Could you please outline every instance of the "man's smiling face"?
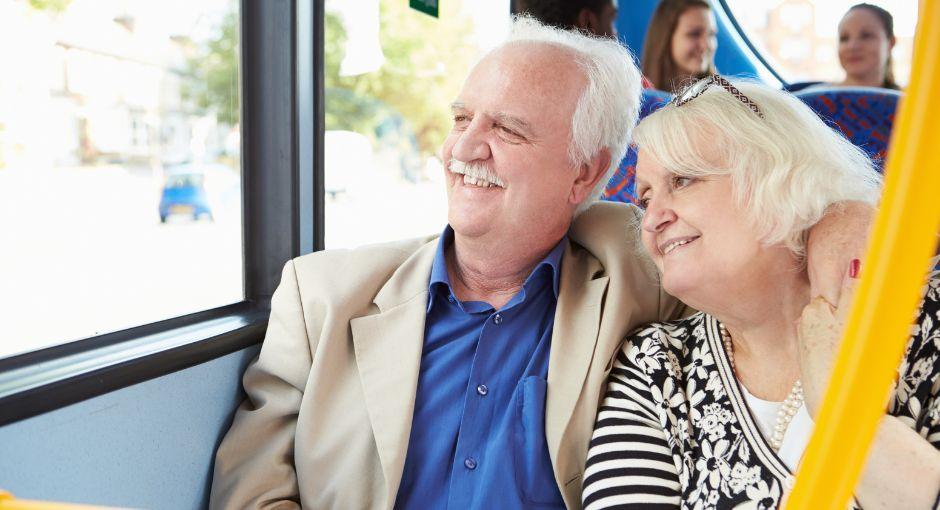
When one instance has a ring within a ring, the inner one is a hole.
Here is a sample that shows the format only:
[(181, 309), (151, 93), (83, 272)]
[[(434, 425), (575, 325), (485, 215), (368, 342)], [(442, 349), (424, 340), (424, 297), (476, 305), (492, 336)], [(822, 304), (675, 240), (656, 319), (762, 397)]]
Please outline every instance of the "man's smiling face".
[(506, 46), (485, 57), (472, 71), (453, 105), (453, 128), (443, 146), (442, 156), (446, 166), (450, 224), (458, 235), (489, 238), (509, 242), (531, 241), (543, 246), (549, 238), (560, 239), (570, 223), (576, 204), (571, 203), (571, 195), (578, 172), (567, 151), (571, 140), (571, 119), (587, 81), (572, 52), (557, 46), (543, 43), (514, 43)]

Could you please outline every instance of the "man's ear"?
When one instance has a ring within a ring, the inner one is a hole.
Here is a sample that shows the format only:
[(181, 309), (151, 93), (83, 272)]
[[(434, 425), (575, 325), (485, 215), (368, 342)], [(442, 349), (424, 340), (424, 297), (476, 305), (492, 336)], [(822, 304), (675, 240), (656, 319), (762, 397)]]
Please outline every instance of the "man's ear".
[(611, 156), (608, 148), (602, 148), (588, 162), (581, 164), (578, 168), (578, 175), (573, 183), (570, 198), (571, 203), (574, 205), (580, 204), (590, 195), (601, 179), (605, 177), (611, 163)]
[(596, 14), (588, 8), (581, 8), (576, 19), (575, 27), (587, 31), (588, 33), (597, 34), (598, 20)]

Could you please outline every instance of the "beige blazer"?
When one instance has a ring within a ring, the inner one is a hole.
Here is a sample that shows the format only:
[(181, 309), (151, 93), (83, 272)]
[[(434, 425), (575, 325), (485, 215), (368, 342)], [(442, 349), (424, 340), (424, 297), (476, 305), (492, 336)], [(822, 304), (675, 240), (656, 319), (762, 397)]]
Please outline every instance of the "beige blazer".
[[(399, 487), (409, 438), (422, 349), (430, 271), (438, 241), (436, 237), (346, 250), (331, 250), (300, 257), (287, 263), (273, 300), (269, 326), (259, 357), (247, 369), (243, 381), (247, 395), (217, 453), (210, 505), (214, 509), (391, 509)], [(580, 508), (582, 474), (599, 399), (616, 348), (629, 331), (641, 323), (677, 316), (681, 305), (659, 289), (654, 268), (639, 254), (637, 209), (620, 204), (597, 203), (579, 217), (571, 229), (563, 260), (549, 365), (545, 433), (558, 485), (568, 508)]]

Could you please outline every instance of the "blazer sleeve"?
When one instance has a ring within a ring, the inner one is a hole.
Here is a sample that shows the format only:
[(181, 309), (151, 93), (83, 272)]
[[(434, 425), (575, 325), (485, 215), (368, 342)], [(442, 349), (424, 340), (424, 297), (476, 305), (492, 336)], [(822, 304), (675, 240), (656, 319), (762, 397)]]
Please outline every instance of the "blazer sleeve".
[(247, 397), (237, 410), (231, 427), (217, 451), (210, 497), (210, 509), (262, 509), (273, 510), (300, 509), (298, 484), (294, 464), (294, 438), (298, 414), (315, 347), (308, 338), (294, 262), (290, 261), (284, 267), (281, 280), (272, 298), (272, 309), (266, 335), (259, 355), (246, 370), (242, 381)]

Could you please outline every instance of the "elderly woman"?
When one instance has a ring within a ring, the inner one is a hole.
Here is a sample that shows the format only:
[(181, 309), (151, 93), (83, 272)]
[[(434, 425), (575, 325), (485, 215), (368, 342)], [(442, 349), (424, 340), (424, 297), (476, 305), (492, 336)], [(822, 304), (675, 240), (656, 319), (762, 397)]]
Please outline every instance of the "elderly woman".
[[(821, 298), (811, 299), (804, 261), (804, 235), (831, 204), (846, 200), (876, 201), (880, 180), (865, 155), (818, 119), (810, 109), (788, 94), (750, 83), (733, 84), (718, 76), (694, 84), (668, 105), (642, 122), (634, 134), (639, 150), (637, 177), (644, 248), (660, 271), (663, 288), (701, 312), (680, 321), (650, 324), (632, 333), (617, 354), (597, 420), (585, 472), (583, 499), (586, 509), (634, 507), (733, 508), (776, 508), (789, 488), (811, 432), (834, 356), (843, 315), (860, 265), (856, 259), (847, 267), (843, 301), (834, 309)], [(931, 278), (899, 375), (855, 495), (858, 504), (866, 508), (931, 508), (940, 488), (940, 406), (937, 375), (940, 370), (940, 281)]]

